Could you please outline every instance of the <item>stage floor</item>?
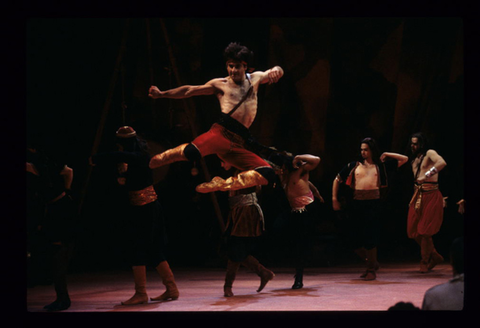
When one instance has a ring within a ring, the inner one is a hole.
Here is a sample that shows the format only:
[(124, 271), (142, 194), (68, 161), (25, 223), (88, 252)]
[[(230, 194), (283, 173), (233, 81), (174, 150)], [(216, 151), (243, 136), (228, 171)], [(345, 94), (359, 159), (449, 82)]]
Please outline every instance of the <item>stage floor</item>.
[[(419, 273), (419, 263), (382, 263), (375, 281), (365, 281), (358, 277), (365, 269), (359, 265), (339, 266), (323, 268), (306, 268), (304, 276), (304, 288), (296, 290), (292, 289), (294, 270), (290, 268), (270, 268), (276, 275), (260, 293), (256, 292), (260, 278), (242, 266), (233, 285), (234, 297), (223, 297), (223, 287), (225, 270), (220, 268), (172, 268), (180, 293), (179, 299), (174, 301), (158, 302), (132, 306), (124, 306), (119, 303), (129, 298), (134, 294), (132, 273), (126, 270), (86, 273), (73, 273), (68, 275), (69, 291), (72, 303), (70, 309), (61, 312), (199, 312), (226, 311), (239, 312), (270, 311), (384, 311), (398, 302), (410, 302), (420, 308), (426, 290), (433, 286), (448, 281), (452, 276), (451, 266), (447, 263), (440, 264), (427, 274)], [(45, 312), (42, 307), (55, 299), (53, 285), (26, 288), (26, 304), (28, 312)], [(159, 296), (165, 289), (159, 277), (154, 270), (148, 270), (147, 275), (147, 291), (150, 297)]]

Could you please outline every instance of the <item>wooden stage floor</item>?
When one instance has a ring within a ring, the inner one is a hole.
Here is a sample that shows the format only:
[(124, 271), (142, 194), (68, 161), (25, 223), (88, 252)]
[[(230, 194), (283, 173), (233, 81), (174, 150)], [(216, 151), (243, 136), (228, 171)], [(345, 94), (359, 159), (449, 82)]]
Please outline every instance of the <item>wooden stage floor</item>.
[[(223, 286), (225, 270), (221, 268), (172, 268), (180, 293), (179, 299), (174, 301), (158, 302), (132, 306), (124, 306), (119, 303), (133, 296), (133, 280), (131, 271), (125, 270), (85, 273), (73, 273), (68, 275), (69, 292), (72, 303), (70, 308), (61, 312), (186, 312), (233, 312), (280, 311), (284, 312), (353, 311), (385, 311), (398, 302), (410, 302), (421, 308), (424, 292), (432, 286), (446, 282), (452, 277), (451, 266), (447, 263), (440, 264), (429, 273), (421, 274), (417, 263), (391, 263), (383, 264), (377, 274), (377, 279), (373, 281), (365, 281), (358, 277), (364, 270), (362, 266), (355, 265), (305, 269), (304, 288), (296, 290), (292, 289), (294, 270), (290, 268), (270, 268), (276, 275), (260, 293), (256, 292), (260, 279), (253, 273), (241, 266), (233, 286), (234, 297), (223, 297)], [(46, 312), (42, 307), (55, 299), (53, 285), (32, 287), (26, 289), (26, 310), (30, 313)], [(154, 270), (147, 270), (147, 291), (150, 297), (157, 296), (165, 290), (159, 277)], [(51, 317), (57, 313), (48, 313)]]

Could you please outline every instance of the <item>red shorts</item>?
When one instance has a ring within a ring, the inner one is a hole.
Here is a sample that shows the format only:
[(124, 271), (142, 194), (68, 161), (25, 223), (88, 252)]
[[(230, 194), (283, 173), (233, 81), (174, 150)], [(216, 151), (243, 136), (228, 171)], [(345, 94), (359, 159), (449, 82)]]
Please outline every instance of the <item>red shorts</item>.
[(261, 167), (271, 167), (268, 163), (259, 156), (252, 152), (244, 148), (244, 142), (243, 138), (227, 129), (220, 124), (214, 123), (209, 131), (200, 135), (191, 142), (199, 151), (202, 157), (213, 154), (217, 154), (220, 159), (230, 164), (234, 167), (242, 171), (252, 170)]
[(439, 231), (443, 221), (443, 215), (444, 211), (443, 204), (443, 196), (439, 190), (435, 190), (428, 192), (424, 192), (422, 196), (421, 206), (419, 210), (415, 210), (415, 201), (410, 205), (408, 213), (407, 228), (407, 234), (409, 238), (415, 238), (419, 235), (431, 236), (435, 234)]

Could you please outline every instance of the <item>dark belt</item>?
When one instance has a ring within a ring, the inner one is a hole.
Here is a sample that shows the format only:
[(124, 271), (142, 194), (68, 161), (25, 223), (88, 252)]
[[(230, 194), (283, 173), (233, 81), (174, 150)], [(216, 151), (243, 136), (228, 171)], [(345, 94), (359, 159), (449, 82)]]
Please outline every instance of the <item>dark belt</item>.
[(252, 137), (248, 128), (247, 128), (242, 124), (230, 116), (222, 112), (220, 118), (217, 122), (217, 123), (225, 128), (229, 131), (239, 136), (245, 140), (247, 140)]
[(276, 153), (280, 153), (282, 152), (274, 148), (268, 147), (258, 142), (251, 134), (249, 129), (239, 122), (230, 116), (224, 113), (221, 113), (221, 117), (216, 123), (224, 127), (227, 131), (224, 130), (222, 133), (225, 137), (233, 142), (240, 144), (248, 150), (264, 158), (269, 158), (270, 155)]

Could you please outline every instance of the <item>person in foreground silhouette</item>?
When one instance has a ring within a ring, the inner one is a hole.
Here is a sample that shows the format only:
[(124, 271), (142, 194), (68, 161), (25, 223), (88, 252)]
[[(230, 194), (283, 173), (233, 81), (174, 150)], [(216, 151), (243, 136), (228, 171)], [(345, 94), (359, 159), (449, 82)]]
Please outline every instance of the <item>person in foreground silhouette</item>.
[(447, 282), (433, 287), (427, 290), (425, 293), (422, 306), (422, 310), (464, 310), (464, 238), (460, 237), (453, 240), (450, 250), (450, 261), (453, 271), (453, 278)]
[(68, 309), (71, 305), (71, 302), (67, 286), (67, 275), (69, 263), (72, 257), (77, 230), (77, 223), (78, 215), (71, 193), (71, 188), (73, 180), (73, 169), (61, 162), (52, 160), (41, 148), (30, 144), (27, 148), (27, 156), (26, 171), (38, 178), (38, 191), (44, 207), (44, 215), (40, 218), (37, 228), (39, 233), (44, 237), (47, 242), (46, 261), (50, 267), (56, 295), (55, 301), (43, 307), (48, 311), (60, 311)]

